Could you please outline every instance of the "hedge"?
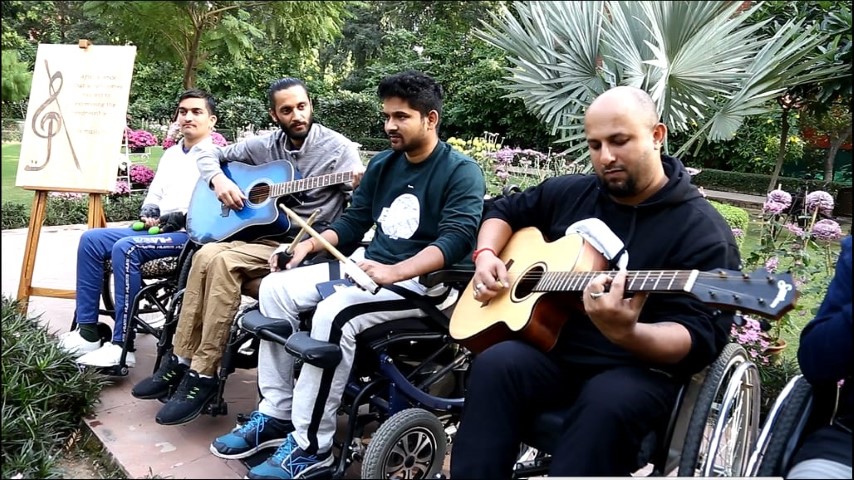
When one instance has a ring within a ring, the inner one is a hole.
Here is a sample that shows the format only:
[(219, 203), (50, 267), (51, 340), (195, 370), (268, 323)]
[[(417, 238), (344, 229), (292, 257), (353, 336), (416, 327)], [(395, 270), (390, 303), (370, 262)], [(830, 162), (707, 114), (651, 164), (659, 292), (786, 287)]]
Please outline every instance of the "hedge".
[[(765, 196), (770, 180), (770, 175), (746, 173), (709, 169), (704, 169), (698, 174), (693, 176), (692, 183), (698, 186), (714, 190)], [(779, 177), (778, 182), (782, 189), (791, 193), (797, 192), (802, 185), (807, 186), (809, 191), (824, 190), (834, 196), (839, 189), (849, 185), (833, 182), (827, 184), (822, 180), (808, 179), (789, 177)]]

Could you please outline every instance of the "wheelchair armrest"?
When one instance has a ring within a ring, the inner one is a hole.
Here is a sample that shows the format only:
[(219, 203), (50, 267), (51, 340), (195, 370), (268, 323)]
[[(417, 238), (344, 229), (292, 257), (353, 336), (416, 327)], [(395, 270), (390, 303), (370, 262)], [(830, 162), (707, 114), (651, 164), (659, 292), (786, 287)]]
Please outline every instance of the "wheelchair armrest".
[(329, 342), (313, 339), (308, 332), (297, 332), (289, 337), (285, 345), (286, 351), (291, 354), (301, 359), (305, 362), (323, 369), (331, 369), (336, 367), (342, 358), (342, 353), (339, 346)]
[(445, 269), (428, 273), (419, 277), (419, 282), (426, 287), (432, 287), (442, 283), (450, 284), (451, 283), (460, 283), (464, 284), (470, 281), (474, 273), (474, 269)]
[(246, 312), (240, 320), (240, 325), (243, 329), (255, 334), (258, 338), (279, 343), (284, 345), (293, 332), (293, 327), (289, 321), (285, 320), (269, 318), (261, 314), (260, 310), (254, 309)]

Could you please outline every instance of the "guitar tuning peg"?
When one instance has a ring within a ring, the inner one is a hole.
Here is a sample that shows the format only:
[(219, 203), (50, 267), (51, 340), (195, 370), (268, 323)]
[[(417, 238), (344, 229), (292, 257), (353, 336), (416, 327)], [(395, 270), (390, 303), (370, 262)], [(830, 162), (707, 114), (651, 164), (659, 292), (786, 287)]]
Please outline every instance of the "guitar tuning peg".
[(746, 280), (748, 280), (750, 277), (750, 275), (746, 273), (742, 273), (742, 278)]

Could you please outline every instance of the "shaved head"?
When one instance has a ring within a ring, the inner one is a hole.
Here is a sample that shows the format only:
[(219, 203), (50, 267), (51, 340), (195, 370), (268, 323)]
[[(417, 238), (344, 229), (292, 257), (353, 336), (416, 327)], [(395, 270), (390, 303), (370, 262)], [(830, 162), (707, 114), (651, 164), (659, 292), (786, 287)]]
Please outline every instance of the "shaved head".
[(608, 90), (597, 97), (589, 106), (584, 116), (584, 128), (593, 166), (603, 186), (613, 198), (622, 203), (636, 205), (648, 198), (666, 183), (660, 150), (666, 137), (667, 127), (659, 122), (655, 103), (646, 92), (638, 88), (627, 86), (619, 86)]
[(622, 109), (631, 111), (633, 115), (637, 115), (637, 119), (644, 119), (644, 122), (651, 127), (657, 123), (659, 118), (656, 105), (647, 92), (639, 88), (630, 86), (617, 86), (606, 91), (593, 100), (587, 111), (589, 113), (593, 110), (600, 108), (610, 109), (616, 107)]

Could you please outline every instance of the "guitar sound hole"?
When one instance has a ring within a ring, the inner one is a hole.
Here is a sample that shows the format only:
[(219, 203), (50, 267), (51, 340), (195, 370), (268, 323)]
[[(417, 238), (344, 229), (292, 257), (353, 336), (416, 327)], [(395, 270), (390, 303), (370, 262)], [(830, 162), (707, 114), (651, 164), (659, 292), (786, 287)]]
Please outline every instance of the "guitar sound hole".
[(249, 203), (254, 204), (258, 204), (263, 202), (269, 198), (270, 194), (270, 184), (259, 183), (252, 187), (249, 191), (248, 195), (248, 199)]
[(534, 266), (523, 273), (519, 278), (516, 284), (513, 293), (514, 300), (522, 300), (524, 299), (533, 293), (535, 287), (542, 277), (545, 269), (541, 266)]

